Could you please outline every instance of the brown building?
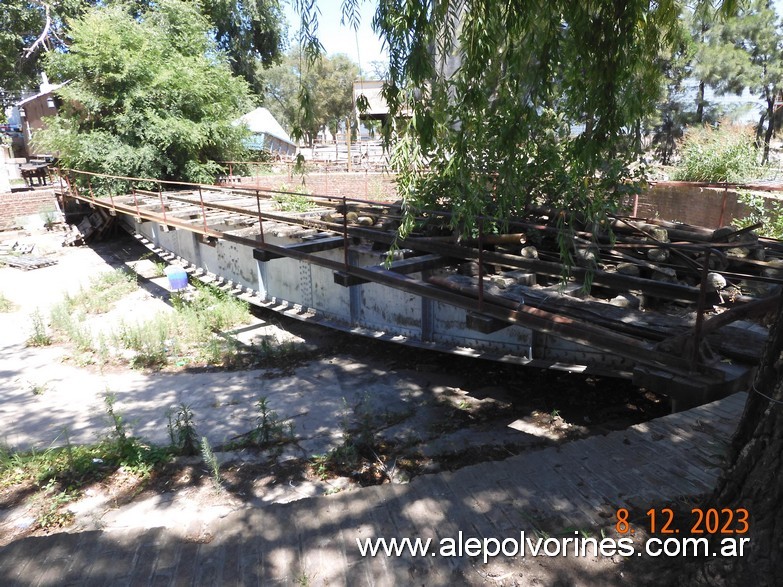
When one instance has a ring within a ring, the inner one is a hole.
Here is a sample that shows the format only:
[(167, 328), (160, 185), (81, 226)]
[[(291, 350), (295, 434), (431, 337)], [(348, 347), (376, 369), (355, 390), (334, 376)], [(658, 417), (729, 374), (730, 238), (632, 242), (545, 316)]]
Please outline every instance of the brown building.
[(40, 152), (36, 149), (33, 139), (36, 130), (44, 127), (44, 118), (56, 115), (61, 102), (54, 92), (65, 84), (54, 85), (50, 84), (44, 75), (43, 82), (40, 87), (39, 93), (25, 98), (15, 105), (11, 118), (11, 123), (15, 119), (22, 132), (14, 139), (13, 146), (15, 156), (30, 159), (43, 158), (52, 154)]

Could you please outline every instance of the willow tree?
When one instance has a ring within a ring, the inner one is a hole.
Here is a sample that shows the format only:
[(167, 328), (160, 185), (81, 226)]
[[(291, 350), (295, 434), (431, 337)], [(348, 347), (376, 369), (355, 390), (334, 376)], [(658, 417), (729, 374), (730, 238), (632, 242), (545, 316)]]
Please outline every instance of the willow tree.
[[(393, 116), (387, 131), (396, 135), (395, 157), (400, 189), (409, 207), (444, 205), (454, 210), (453, 227), (464, 233), (474, 230), (478, 215), (507, 217), (539, 203), (561, 210), (561, 224), (576, 217), (598, 224), (636, 177), (634, 169), (639, 157), (637, 129), (659, 95), (661, 83), (654, 59), (662, 48), (677, 38), (681, 6), (674, 0), (649, 1), (561, 0), (477, 0), (422, 2), (407, 0), (380, 0), (374, 24), (387, 43), (390, 57), (389, 80), (384, 91)], [(683, 582), (773, 585), (783, 585), (783, 539), (779, 533), (783, 525), (783, 303), (781, 305), (720, 483), (706, 500), (707, 507), (749, 510), (750, 552), (743, 557), (703, 560), (682, 577)], [(314, 0), (301, 0), (303, 39), (314, 53), (317, 46)], [(671, 584), (671, 565), (656, 563), (660, 584)], [(720, 10), (724, 16), (737, 10), (737, 2), (725, 0)], [(355, 16), (357, 0), (345, 0), (344, 14)], [(576, 124), (582, 125), (582, 133), (573, 133)]]

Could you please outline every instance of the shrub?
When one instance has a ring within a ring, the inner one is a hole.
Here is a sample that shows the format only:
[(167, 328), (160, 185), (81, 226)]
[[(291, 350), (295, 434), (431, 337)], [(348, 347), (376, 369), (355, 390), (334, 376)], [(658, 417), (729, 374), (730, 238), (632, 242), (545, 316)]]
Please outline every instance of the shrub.
[(757, 169), (757, 153), (754, 143), (754, 135), (752, 129), (729, 124), (723, 124), (716, 129), (706, 126), (689, 129), (681, 145), (681, 160), (674, 173), (674, 179), (685, 181), (726, 182), (736, 183), (751, 178)]

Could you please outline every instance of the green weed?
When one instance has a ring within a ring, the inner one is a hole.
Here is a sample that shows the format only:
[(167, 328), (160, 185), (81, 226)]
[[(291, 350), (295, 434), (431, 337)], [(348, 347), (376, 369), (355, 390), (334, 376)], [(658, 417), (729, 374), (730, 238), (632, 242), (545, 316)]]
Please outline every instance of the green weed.
[(767, 198), (760, 194), (742, 191), (744, 192), (738, 192), (738, 200), (747, 207), (750, 211), (748, 215), (741, 219), (733, 221), (740, 228), (744, 228), (759, 223), (764, 225), (760, 228), (753, 231), (760, 236), (778, 239), (783, 238), (783, 205), (778, 201), (771, 198)]
[(151, 320), (140, 324), (129, 325), (123, 321), (119, 327), (119, 331), (114, 333), (114, 342), (119, 348), (131, 350), (134, 354), (130, 361), (132, 368), (159, 368), (167, 364), (169, 352), (176, 351), (172, 342), (174, 331), (171, 317), (161, 313)]
[(59, 528), (67, 526), (74, 520), (74, 513), (62, 508), (67, 504), (78, 498), (79, 493), (75, 491), (70, 491), (64, 490), (57, 492), (54, 491), (55, 482), (51, 482), (43, 491), (43, 495), (40, 496), (46, 503), (45, 507), (36, 519), (36, 527), (43, 529)]
[(202, 456), (210, 471), (214, 488), (219, 492), (223, 490), (220, 474), (220, 465), (208, 441), (207, 437), (202, 437), (201, 442), (201, 450)]
[(0, 293), (0, 313), (8, 313), (16, 311), (17, 305), (7, 298), (4, 294)]
[(305, 212), (313, 208), (316, 205), (308, 198), (304, 189), (296, 190), (299, 193), (294, 193), (294, 190), (290, 190), (287, 185), (282, 185), (279, 190), (286, 193), (277, 193), (273, 195), (273, 199), (277, 202), (279, 209), (283, 211), (298, 212)]
[(253, 436), (254, 441), (261, 447), (266, 447), (276, 444), (280, 444), (294, 440), (294, 427), (293, 422), (282, 420), (275, 411), (271, 409), (268, 402), (268, 398), (262, 396), (256, 403), (257, 417), (256, 416), (257, 424)]
[(30, 391), (35, 395), (41, 395), (49, 388), (47, 383), (29, 383)]
[(314, 473), (322, 479), (335, 475), (347, 476), (357, 470), (364, 459), (373, 459), (376, 455), (375, 421), (369, 408), (366, 395), (353, 409), (355, 421), (352, 425), (348, 417), (348, 403), (344, 400), (347, 410), (341, 421), (342, 441), (340, 445), (331, 449), (326, 454), (314, 455), (311, 459), (311, 463)]
[(198, 439), (193, 417), (193, 413), (187, 405), (181, 403), (176, 412), (173, 427), (174, 448), (181, 454), (187, 456), (192, 456), (197, 454)]
[(82, 289), (78, 297), (78, 304), (87, 314), (96, 314), (108, 312), (113, 304), (138, 288), (135, 274), (125, 269), (117, 269), (110, 272), (102, 273), (92, 278), (86, 291)]
[(194, 296), (190, 299), (180, 297), (172, 298), (174, 312), (170, 314), (160, 314), (151, 320), (141, 324), (131, 325), (122, 323), (114, 338), (118, 347), (134, 351), (135, 355), (131, 361), (134, 367), (158, 368), (166, 365), (170, 359), (176, 357), (178, 362), (190, 363), (194, 360), (209, 364), (230, 365), (234, 363), (238, 352), (236, 342), (229, 338), (216, 338), (215, 334), (248, 321), (250, 316), (247, 303), (237, 299), (219, 289), (207, 286), (197, 286)]
[(681, 160), (675, 171), (673, 179), (688, 181), (725, 182), (739, 182), (754, 176), (757, 171), (757, 153), (754, 143), (754, 132), (748, 127), (741, 127), (729, 124), (722, 124), (717, 129), (707, 126), (690, 128), (681, 145)]
[(148, 446), (136, 438), (128, 435), (124, 421), (115, 408), (115, 399), (110, 393), (105, 396), (106, 411), (111, 423), (110, 433), (97, 445), (72, 445), (67, 429), (63, 430), (64, 446), (58, 447), (52, 446), (45, 450), (14, 451), (8, 446), (0, 445), (0, 488), (23, 483), (30, 483), (39, 490), (36, 498), (45, 504), (36, 520), (37, 527), (45, 529), (69, 525), (74, 515), (64, 508), (66, 504), (79, 498), (85, 486), (105, 478), (120, 469), (143, 479), (147, 478), (154, 469), (171, 458), (170, 450)]
[(50, 345), (52, 341), (42, 317), (38, 309), (36, 309), (31, 316), (32, 327), (32, 331), (27, 340), (27, 345), (37, 347)]

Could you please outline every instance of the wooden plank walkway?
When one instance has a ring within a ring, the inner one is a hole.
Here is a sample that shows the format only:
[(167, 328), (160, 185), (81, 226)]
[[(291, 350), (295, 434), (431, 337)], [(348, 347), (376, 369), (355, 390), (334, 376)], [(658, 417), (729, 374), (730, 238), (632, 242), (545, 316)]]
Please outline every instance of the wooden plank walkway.
[[(595, 530), (614, 525), (616, 509), (623, 507), (640, 517), (651, 507), (684, 496), (694, 497), (709, 490), (715, 483), (725, 451), (741, 415), (747, 395), (741, 392), (723, 400), (619, 431), (447, 473), (422, 476), (405, 485), (386, 485), (233, 513), (206, 529), (194, 526), (185, 538), (163, 529), (67, 534), (22, 539), (0, 550), (0, 585), (88, 584), (137, 585), (210, 584), (298, 584), (347, 585), (447, 585), (484, 583), (491, 573), (507, 572), (519, 579), (522, 566), (535, 564), (529, 559), (509, 557), (485, 565), (476, 557), (409, 556), (361, 557), (355, 540), (381, 537), (434, 539), (455, 538), (462, 532), (465, 538), (519, 538), (519, 533), (573, 536), (575, 530)], [(614, 578), (594, 578), (600, 584), (613, 584)]]

